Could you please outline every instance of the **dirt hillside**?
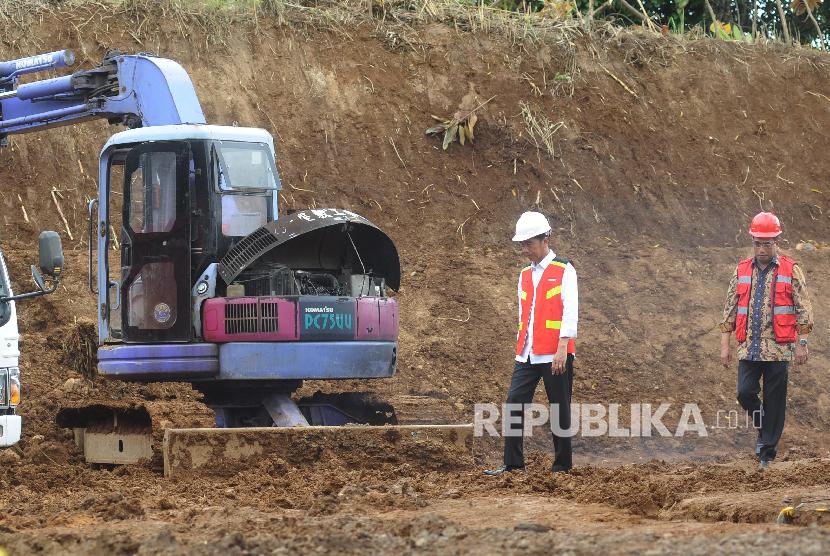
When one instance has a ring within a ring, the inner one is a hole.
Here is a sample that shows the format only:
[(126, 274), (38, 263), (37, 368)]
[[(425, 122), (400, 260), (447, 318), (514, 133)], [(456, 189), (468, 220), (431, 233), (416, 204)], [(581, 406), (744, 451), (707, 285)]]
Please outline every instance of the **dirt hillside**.
[[(283, 184), (281, 210), (334, 206), (359, 212), (389, 233), (399, 247), (403, 269), (399, 371), (394, 379), (373, 383), (307, 383), (302, 391), (372, 390), (397, 407), (404, 421), (471, 422), (474, 403), (502, 403), (509, 382), (515, 327), (517, 270), (526, 263), (509, 239), (517, 215), (535, 206), (554, 222), (553, 249), (574, 261), (580, 280), (580, 321), (574, 399), (590, 403), (673, 403), (666, 422), (676, 419), (683, 403), (697, 403), (707, 424), (721, 411), (734, 410), (735, 369), (720, 368), (718, 323), (729, 275), (748, 250), (746, 223), (759, 210), (775, 210), (785, 224), (785, 248), (805, 269), (816, 317), (809, 364), (791, 370), (788, 419), (777, 467), (761, 474), (749, 457), (754, 439), (749, 431), (712, 430), (707, 438), (645, 439), (580, 438), (576, 443), (577, 470), (565, 477), (549, 477), (549, 439), (539, 433), (527, 475), (484, 481), (477, 466), (422, 474), (406, 464), (356, 470), (333, 461), (307, 468), (274, 461), (222, 480), (167, 483), (153, 467), (92, 468), (82, 462), (69, 434), (54, 424), (60, 406), (90, 397), (175, 401), (187, 415), (200, 413), (198, 397), (187, 385), (130, 385), (90, 379), (73, 371), (63, 347), (80, 320), (95, 319), (95, 301), (87, 287), (86, 201), (96, 196), (97, 154), (115, 129), (100, 121), (16, 137), (0, 153), (0, 240), (18, 291), (26, 290), (40, 229), (60, 231), (67, 256), (66, 276), (58, 294), (20, 305), (24, 435), (19, 447), (0, 452), (0, 544), (15, 553), (235, 553), (335, 551), (353, 553), (561, 550), (708, 553), (716, 546), (740, 552), (770, 549), (819, 554), (830, 541), (827, 527), (792, 529), (769, 526), (786, 496), (830, 497), (830, 364), (828, 332), (830, 252), (830, 161), (822, 148), (830, 138), (830, 57), (811, 51), (678, 38), (600, 27), (590, 32), (574, 26), (447, 7), (394, 3), (368, 14), (365, 5), (310, 3), (298, 8), (265, 1), (259, 14), (178, 8), (165, 2), (94, 3), (21, 11), (0, 1), (0, 61), (70, 47), (84, 67), (97, 63), (109, 48), (153, 52), (179, 61), (191, 75), (210, 123), (264, 127), (274, 135)], [(486, 102), (479, 110), (474, 142), (442, 150), (440, 139), (424, 135), (434, 119)], [(478, 464), (498, 463), (499, 443), (485, 441)]]

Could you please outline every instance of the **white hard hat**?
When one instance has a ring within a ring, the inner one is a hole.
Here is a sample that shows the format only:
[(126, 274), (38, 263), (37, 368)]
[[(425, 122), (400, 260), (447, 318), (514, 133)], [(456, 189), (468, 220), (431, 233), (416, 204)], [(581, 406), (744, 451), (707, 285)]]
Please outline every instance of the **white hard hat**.
[(544, 234), (550, 234), (551, 228), (546, 217), (541, 213), (532, 211), (528, 211), (521, 215), (516, 224), (516, 230), (512, 241), (519, 242)]

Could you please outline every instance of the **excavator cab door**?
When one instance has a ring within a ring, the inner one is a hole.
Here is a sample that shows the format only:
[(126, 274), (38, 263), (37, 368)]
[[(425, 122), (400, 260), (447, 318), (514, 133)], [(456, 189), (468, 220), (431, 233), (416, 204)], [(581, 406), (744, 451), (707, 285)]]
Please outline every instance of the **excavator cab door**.
[(124, 177), (123, 227), (121, 257), (122, 277), (120, 291), (120, 305), (123, 342), (135, 343), (188, 342), (191, 338), (190, 286), (190, 213), (189, 184), (191, 153), (189, 144), (185, 142), (154, 142), (134, 148), (127, 156)]

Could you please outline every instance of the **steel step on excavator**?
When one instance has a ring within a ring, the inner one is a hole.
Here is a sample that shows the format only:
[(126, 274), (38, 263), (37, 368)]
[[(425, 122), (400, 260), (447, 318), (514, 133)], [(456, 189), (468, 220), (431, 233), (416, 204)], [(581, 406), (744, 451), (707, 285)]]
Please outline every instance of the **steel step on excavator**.
[[(97, 374), (110, 379), (145, 382), (169, 381), (190, 382), (214, 413), (214, 428), (178, 428), (168, 421), (161, 432), (154, 411), (140, 405), (91, 404), (59, 410), (58, 424), (74, 430), (77, 443), (90, 463), (125, 464), (151, 459), (161, 451), (165, 475), (222, 473), (249, 460), (277, 455), (286, 459), (309, 457), (297, 449), (313, 447), (314, 453), (361, 444), (360, 458), (391, 460), (398, 454), (415, 464), (440, 465), (472, 450), (471, 425), (396, 425), (393, 408), (355, 394), (316, 396), (296, 402), (292, 397), (305, 380), (380, 379), (395, 376), (399, 325), (398, 304), (388, 293), (400, 287), (400, 261), (393, 241), (369, 220), (348, 210), (324, 208), (279, 215), (280, 182), (272, 136), (264, 129), (207, 124), (189, 75), (177, 62), (151, 55), (109, 52), (98, 66), (45, 80), (19, 83), (21, 75), (74, 65), (74, 55), (65, 50), (0, 63), (0, 145), (10, 136), (98, 119), (128, 128), (110, 137), (100, 152), (97, 198), (89, 203), (89, 288), (97, 298)], [(97, 279), (93, 278), (93, 248), (97, 245)]]

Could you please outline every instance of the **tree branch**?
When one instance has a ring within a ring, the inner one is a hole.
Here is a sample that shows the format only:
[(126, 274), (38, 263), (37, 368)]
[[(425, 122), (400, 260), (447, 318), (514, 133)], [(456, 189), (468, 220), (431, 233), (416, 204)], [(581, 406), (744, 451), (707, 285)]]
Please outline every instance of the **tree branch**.
[(824, 35), (818, 23), (813, 14), (808, 1), (806, 0), (801, 0), (803, 4), (806, 8), (809, 18), (812, 22), (815, 28), (821, 45), (821, 49), (823, 50), (825, 49), (824, 42)]
[(753, 41), (757, 40), (757, 17), (758, 11), (757, 4), (758, 0), (753, 0), (752, 19), (752, 37)]
[(607, 0), (604, 3), (595, 9), (590, 13), (590, 18), (593, 19), (602, 12), (611, 6), (613, 2), (613, 0)]
[(779, 17), (780, 18), (785, 41), (788, 45), (792, 44), (789, 33), (788, 26), (785, 14), (780, 0), (775, 0), (776, 5)]
[(713, 22), (714, 25), (714, 23), (719, 21), (716, 16), (710, 3), (709, 0), (704, 0), (705, 6), (709, 15)]
[(620, 5), (627, 11), (628, 11), (630, 15), (637, 18), (638, 20), (643, 21), (644, 19), (643, 15), (635, 8), (625, 0), (620, 0)]
[(655, 25), (648, 15), (644, 6), (642, 0), (637, 0), (638, 3), (644, 17), (644, 19), (648, 24), (649, 29), (656, 32), (656, 27)]

